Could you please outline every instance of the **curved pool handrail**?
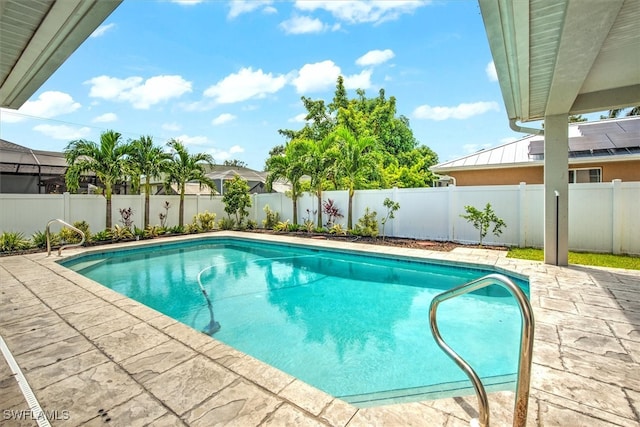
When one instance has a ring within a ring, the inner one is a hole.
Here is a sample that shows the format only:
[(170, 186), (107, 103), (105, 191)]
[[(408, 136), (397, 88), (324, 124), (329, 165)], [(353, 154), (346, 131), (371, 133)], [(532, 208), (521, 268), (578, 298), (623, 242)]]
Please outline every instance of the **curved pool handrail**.
[(479, 411), (478, 424), (482, 427), (487, 427), (489, 423), (489, 412), (487, 395), (481, 380), (471, 366), (450, 347), (444, 341), (438, 329), (436, 315), (438, 305), (442, 302), (497, 283), (508, 290), (516, 300), (520, 309), (522, 322), (519, 361), (519, 366), (517, 375), (516, 398), (514, 408), (513, 427), (520, 427), (525, 426), (527, 417), (532, 357), (534, 322), (533, 311), (529, 301), (523, 291), (506, 276), (493, 273), (449, 290), (437, 295), (431, 302), (429, 310), (430, 327), (436, 341), (443, 350), (465, 373), (471, 381), (476, 392), (479, 405)]
[(82, 246), (86, 239), (85, 233), (81, 230), (74, 226), (60, 219), (52, 219), (47, 223), (45, 232), (46, 236), (47, 250), (47, 256), (50, 256), (51, 252), (50, 229), (51, 224), (55, 222), (60, 223), (69, 228), (75, 231), (81, 235), (81, 242), (77, 243), (63, 245), (58, 248), (58, 256), (62, 256), (61, 255), (62, 250), (71, 247), (75, 247)]

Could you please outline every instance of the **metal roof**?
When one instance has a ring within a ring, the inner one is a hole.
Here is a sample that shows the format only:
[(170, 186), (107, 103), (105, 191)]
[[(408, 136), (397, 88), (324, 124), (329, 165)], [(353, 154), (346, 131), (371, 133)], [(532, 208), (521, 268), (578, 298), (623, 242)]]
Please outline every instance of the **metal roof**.
[(106, 18), (123, 0), (0, 0), (0, 107), (17, 109), (27, 101), (55, 71)]
[(482, 14), (508, 116), (511, 122), (519, 121), (526, 122), (544, 119), (545, 115), (576, 114), (640, 105), (640, 0), (531, 0), (527, 1), (479, 0)]
[[(569, 159), (570, 163), (582, 161), (604, 160), (609, 161), (635, 159), (640, 159), (640, 117), (634, 116), (629, 118), (605, 120), (601, 121), (572, 123), (569, 127)], [(544, 137), (536, 135), (529, 135), (519, 140), (481, 151), (456, 159), (433, 166), (431, 170), (436, 173), (445, 173), (456, 170), (542, 165), (544, 150)]]
[(28, 174), (63, 175), (68, 167), (64, 154), (56, 152), (34, 150), (0, 139), (0, 173)]

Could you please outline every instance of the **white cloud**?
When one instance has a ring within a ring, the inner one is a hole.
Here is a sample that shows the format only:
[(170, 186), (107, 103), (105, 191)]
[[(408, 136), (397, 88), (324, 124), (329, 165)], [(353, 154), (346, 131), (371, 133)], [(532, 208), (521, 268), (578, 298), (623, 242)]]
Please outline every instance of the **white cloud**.
[(283, 22), (278, 26), (287, 34), (295, 34), (318, 33), (326, 31), (329, 27), (320, 20), (306, 16), (295, 16)]
[(494, 82), (499, 80), (498, 79), (497, 72), (495, 66), (494, 61), (492, 61), (487, 64), (485, 71), (490, 81)]
[(191, 136), (184, 134), (174, 138), (176, 140), (180, 141), (183, 145), (188, 146), (200, 146), (212, 143), (206, 136)]
[(315, 1), (297, 0), (294, 7), (299, 10), (311, 12), (319, 9), (327, 11), (333, 15), (336, 19), (352, 24), (365, 23), (374, 23), (378, 24), (386, 21), (398, 19), (402, 14), (411, 13), (415, 10), (428, 4), (428, 1), (416, 0), (393, 0), (371, 1), (356, 1), (352, 0), (346, 1), (324, 0)]
[(266, 74), (260, 69), (254, 72), (251, 67), (241, 69), (238, 73), (229, 75), (214, 85), (206, 89), (204, 93), (205, 96), (214, 98), (216, 102), (222, 104), (239, 102), (254, 98), (264, 98), (266, 95), (275, 93), (284, 87), (287, 81), (287, 77), (283, 75), (279, 75), (275, 76), (270, 73)]
[(118, 119), (116, 114), (114, 113), (106, 113), (96, 117), (92, 120), (93, 122), (104, 123), (113, 122), (117, 120)]
[(107, 33), (110, 30), (116, 27), (116, 24), (112, 23), (111, 24), (107, 24), (101, 25), (90, 35), (91, 38), (95, 38), (100, 37)]
[(341, 70), (332, 60), (326, 60), (321, 62), (310, 64), (306, 64), (299, 70), (298, 75), (292, 82), (298, 93), (305, 93), (323, 91), (335, 85), (337, 78), (340, 74)]
[(0, 121), (3, 123), (15, 123), (25, 121), (31, 116), (39, 118), (52, 118), (61, 115), (71, 113), (81, 108), (81, 104), (75, 101), (69, 94), (57, 91), (47, 91), (40, 94), (36, 100), (25, 102), (19, 110), (0, 109)]
[(92, 78), (84, 83), (91, 85), (89, 96), (113, 101), (130, 102), (133, 107), (137, 109), (149, 109), (151, 106), (170, 99), (179, 97), (188, 92), (191, 92), (191, 82), (184, 80), (181, 76), (175, 75), (165, 75), (155, 76), (145, 80), (141, 77), (135, 76), (122, 79), (103, 75), (98, 77)]
[(234, 120), (237, 118), (235, 115), (228, 113), (223, 113), (218, 116), (212, 120), (212, 124), (215, 126), (223, 124)]
[(288, 122), (300, 123), (304, 123), (306, 122), (306, 118), (308, 113), (301, 113), (290, 119), (289, 118)]
[(90, 135), (91, 131), (90, 127), (83, 127), (79, 128), (66, 125), (54, 125), (42, 124), (34, 127), (33, 130), (37, 131), (45, 135), (54, 139), (65, 140), (72, 140), (85, 138)]
[(223, 150), (215, 148), (208, 150), (208, 153), (212, 155), (216, 161), (216, 162), (221, 163), (232, 158), (233, 154), (242, 153), (245, 151), (244, 148), (238, 145), (234, 145), (227, 150)]
[(450, 119), (465, 119), (491, 111), (489, 110), (499, 111), (499, 105), (495, 102), (477, 102), (475, 103), (463, 103), (453, 107), (432, 107), (428, 105), (423, 105), (416, 108), (413, 112), (413, 117), (419, 119), (427, 119), (439, 121)]
[(268, 0), (234, 0), (230, 2), (230, 9), (228, 15), (227, 14), (228, 19), (233, 19), (237, 17), (242, 14), (251, 12), (258, 9), (263, 8), (263, 11), (267, 13), (274, 13), (274, 8), (270, 6), (274, 1)]
[(181, 126), (177, 123), (174, 122), (170, 123), (166, 123), (162, 124), (161, 128), (164, 130), (169, 131), (177, 131), (181, 129)]
[(392, 59), (395, 55), (393, 51), (389, 49), (383, 50), (372, 50), (367, 53), (356, 60), (356, 64), (361, 66), (365, 66), (378, 65)]
[(171, 2), (182, 5), (187, 6), (192, 6), (203, 2), (205, 0), (171, 0)]
[(372, 70), (364, 70), (360, 73), (355, 75), (349, 76), (344, 76), (344, 85), (346, 89), (363, 89), (365, 90), (371, 88), (371, 80)]

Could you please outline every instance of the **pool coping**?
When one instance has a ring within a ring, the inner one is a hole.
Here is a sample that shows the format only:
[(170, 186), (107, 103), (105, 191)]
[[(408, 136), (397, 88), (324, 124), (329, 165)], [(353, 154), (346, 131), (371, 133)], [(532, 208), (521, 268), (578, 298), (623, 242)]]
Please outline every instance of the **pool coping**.
[[(70, 412), (68, 420), (56, 420), (62, 425), (78, 425), (111, 417), (110, 425), (212, 425), (223, 420), (245, 425), (277, 425), (298, 424), (344, 426), (373, 425), (466, 425), (478, 407), (474, 396), (361, 408), (357, 408), (316, 389), (287, 374), (261, 362), (57, 264), (58, 257), (34, 254), (0, 258), (1, 305), (8, 308), (0, 318), (0, 334), (4, 337), (45, 410)], [(324, 248), (374, 253), (480, 266), (529, 277), (531, 301), (536, 319), (533, 370), (528, 425), (546, 425), (579, 420), (618, 426), (640, 421), (640, 379), (635, 378), (640, 359), (640, 272), (571, 266), (560, 267), (506, 258), (506, 252), (462, 247), (450, 252), (391, 247), (263, 234), (218, 231), (213, 233), (167, 238), (167, 243), (207, 237), (237, 237)], [(491, 418), (498, 425), (511, 423), (513, 392), (490, 393)], [(63, 260), (78, 254), (158, 243), (145, 241), (63, 251)], [(24, 407), (15, 395), (11, 401), (0, 402), (1, 410)], [(93, 394), (76, 399), (69, 397), (71, 390)]]

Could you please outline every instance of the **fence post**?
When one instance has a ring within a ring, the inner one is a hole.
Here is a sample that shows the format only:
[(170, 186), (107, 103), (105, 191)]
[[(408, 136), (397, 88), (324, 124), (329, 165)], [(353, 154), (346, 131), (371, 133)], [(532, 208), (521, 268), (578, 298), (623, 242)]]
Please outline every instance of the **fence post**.
[(71, 212), (70, 211), (70, 193), (68, 192), (64, 192), (63, 195), (63, 204), (64, 202), (63, 214), (64, 218), (63, 219), (65, 222), (70, 223)]
[[(399, 215), (400, 209), (398, 209), (394, 214), (395, 219), (391, 221), (391, 235), (395, 237), (397, 233), (396, 232), (396, 222), (399, 222)], [(398, 198), (397, 193), (398, 193), (398, 189), (397, 187), (393, 187), (392, 192), (392, 200), (395, 204), (396, 203)]]
[(518, 219), (519, 223), (518, 242), (518, 247), (522, 248), (526, 246), (526, 234), (527, 222), (526, 189), (526, 182), (519, 182), (519, 208)]
[(455, 184), (447, 186), (449, 199), (448, 202), (448, 212), (446, 216), (447, 217), (448, 241), (455, 241), (455, 219), (457, 216), (454, 217), (456, 206), (455, 200), (456, 194), (456, 188)]
[(623, 230), (621, 217), (623, 210), (621, 207), (621, 187), (622, 179), (614, 179), (612, 182), (612, 244), (612, 254), (621, 254), (621, 244), (624, 230)]

